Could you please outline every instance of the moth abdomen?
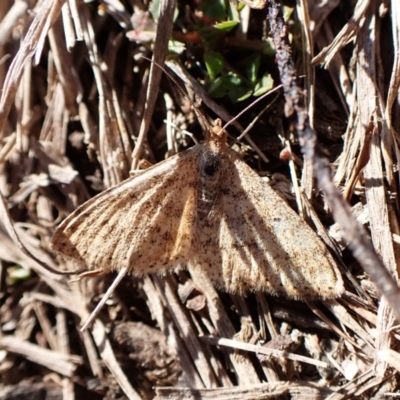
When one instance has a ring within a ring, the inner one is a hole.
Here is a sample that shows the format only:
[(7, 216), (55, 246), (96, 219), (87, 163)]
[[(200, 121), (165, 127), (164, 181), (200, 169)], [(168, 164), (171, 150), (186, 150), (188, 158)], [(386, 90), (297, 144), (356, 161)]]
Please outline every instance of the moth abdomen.
[(199, 177), (197, 191), (197, 214), (201, 220), (207, 218), (215, 202), (219, 190), (222, 171), (222, 161), (218, 154), (218, 153), (206, 149), (200, 156), (198, 172), (199, 170)]

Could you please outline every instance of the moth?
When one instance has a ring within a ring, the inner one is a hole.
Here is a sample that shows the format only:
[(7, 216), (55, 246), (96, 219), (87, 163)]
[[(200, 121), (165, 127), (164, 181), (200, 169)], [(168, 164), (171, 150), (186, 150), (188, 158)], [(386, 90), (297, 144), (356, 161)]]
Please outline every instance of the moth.
[(262, 291), (274, 295), (284, 295), (293, 299), (329, 299), (338, 297), (344, 290), (342, 277), (334, 260), (316, 234), (286, 203), (276, 192), (253, 171), (227, 143), (227, 133), (218, 121), (209, 131), (208, 138), (205, 142), (169, 158), (106, 190), (82, 205), (63, 221), (56, 231), (51, 244), (54, 251), (74, 260), (89, 270), (82, 276), (125, 269), (134, 277), (150, 273), (164, 273), (188, 266), (205, 270), (217, 288), (232, 293), (243, 294), (250, 291)]

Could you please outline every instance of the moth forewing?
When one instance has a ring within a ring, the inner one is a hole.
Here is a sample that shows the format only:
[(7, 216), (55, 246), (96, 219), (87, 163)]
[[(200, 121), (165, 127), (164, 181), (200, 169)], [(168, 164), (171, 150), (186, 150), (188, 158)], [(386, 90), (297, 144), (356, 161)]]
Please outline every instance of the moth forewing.
[(86, 266), (90, 269), (118, 270), (124, 266), (128, 266), (128, 272), (134, 275), (173, 269), (178, 263), (186, 260), (192, 240), (195, 210), (197, 175), (197, 161), (200, 145), (178, 154), (101, 193), (85, 203), (64, 220), (55, 233), (51, 245), (53, 250)]
[[(262, 291), (277, 295), (284, 295), (295, 299), (318, 298), (324, 299), (338, 297), (343, 291), (343, 282), (339, 271), (332, 257), (315, 233), (275, 192), (270, 186), (262, 181), (258, 175), (239, 158), (233, 150), (227, 149), (223, 159), (230, 164), (225, 170), (219, 190), (221, 194), (214, 206), (218, 211), (220, 217), (205, 225), (198, 234), (198, 242), (202, 250), (197, 261), (202, 268), (206, 269), (211, 279), (218, 288), (234, 293), (244, 293), (250, 291)], [(210, 245), (210, 238), (215, 238), (216, 248)]]

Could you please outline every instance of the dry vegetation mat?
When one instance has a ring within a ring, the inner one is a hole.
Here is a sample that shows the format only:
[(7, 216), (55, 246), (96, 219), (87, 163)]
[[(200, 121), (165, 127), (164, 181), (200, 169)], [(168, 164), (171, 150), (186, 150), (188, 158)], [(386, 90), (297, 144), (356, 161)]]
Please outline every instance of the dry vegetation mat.
[(399, 170), (400, 2), (371, 0), (226, 1), (42, 0), (0, 1), (0, 223), (0, 398), (81, 399), (338, 399), (399, 398), (399, 334), (400, 298), (397, 280), (400, 241), (398, 196)]

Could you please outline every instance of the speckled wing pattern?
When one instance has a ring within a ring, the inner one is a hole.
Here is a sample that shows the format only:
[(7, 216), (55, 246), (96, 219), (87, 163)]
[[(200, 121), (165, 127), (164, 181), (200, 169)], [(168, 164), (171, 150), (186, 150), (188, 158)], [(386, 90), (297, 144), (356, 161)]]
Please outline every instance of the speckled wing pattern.
[(52, 249), (74, 259), (92, 270), (111, 271), (126, 267), (131, 274), (138, 276), (152, 272), (162, 273), (186, 265), (203, 268), (208, 274), (216, 287), (232, 293), (244, 293), (250, 291), (263, 291), (296, 299), (317, 298), (326, 299), (338, 297), (343, 291), (343, 281), (333, 258), (312, 229), (226, 144), (226, 131), (210, 131), (210, 139), (205, 143), (172, 157), (105, 191), (82, 205), (61, 224), (53, 237)]
[(134, 275), (171, 270), (188, 259), (192, 240), (196, 208), (197, 160), (201, 146), (200, 145), (168, 159), (101, 193), (85, 203), (64, 220), (55, 233), (51, 243), (53, 250), (93, 270), (110, 271), (128, 267), (129, 272)]
[[(318, 298), (325, 299), (338, 297), (343, 291), (343, 282), (339, 271), (332, 257), (315, 233), (275, 192), (268, 184), (262, 181), (258, 175), (231, 150), (227, 149), (230, 158), (229, 167), (225, 169), (221, 182), (219, 199), (215, 207), (221, 211), (214, 213), (219, 216), (203, 222), (198, 230), (199, 258), (196, 264), (206, 269), (215, 286), (231, 293), (244, 293), (248, 291), (262, 291), (277, 295), (285, 295), (293, 299)], [(214, 239), (218, 244), (218, 252), (213, 244)]]

